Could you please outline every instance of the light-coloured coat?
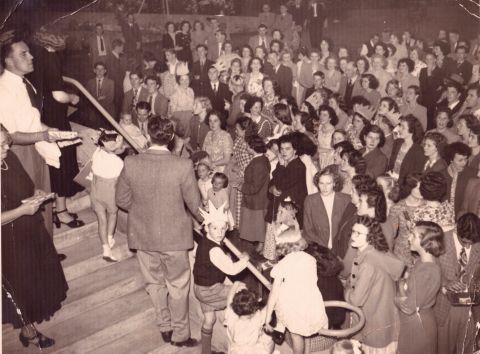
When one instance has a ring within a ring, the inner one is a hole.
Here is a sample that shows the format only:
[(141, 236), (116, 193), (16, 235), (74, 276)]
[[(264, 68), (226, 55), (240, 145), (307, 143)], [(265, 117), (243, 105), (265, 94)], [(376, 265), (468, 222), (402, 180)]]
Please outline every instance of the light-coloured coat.
[(128, 244), (129, 248), (147, 251), (165, 252), (170, 251), (184, 251), (193, 248), (192, 220), (188, 211), (198, 217), (198, 211), (201, 201), (192, 162), (188, 160), (173, 155), (167, 151), (151, 149), (144, 153), (126, 158), (124, 168), (118, 180), (116, 195), (117, 206), (129, 212), (127, 230)]

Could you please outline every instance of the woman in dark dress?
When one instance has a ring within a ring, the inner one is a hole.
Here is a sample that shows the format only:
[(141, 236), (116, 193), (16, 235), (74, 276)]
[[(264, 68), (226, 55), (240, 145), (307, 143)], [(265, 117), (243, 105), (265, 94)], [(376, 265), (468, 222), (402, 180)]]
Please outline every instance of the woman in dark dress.
[[(60, 55), (46, 45), (46, 51), (40, 56), (35, 59), (41, 62), (36, 66), (41, 69), (43, 94), (44, 99), (43, 104), (43, 113), (41, 118), (43, 123), (52, 128), (56, 128), (61, 131), (72, 131), (71, 127), (67, 117), (68, 104), (77, 104), (79, 99), (77, 95), (66, 93), (62, 76)], [(60, 168), (49, 167), (52, 192), (56, 193), (56, 210), (53, 221), (58, 229), (63, 223), (72, 228), (77, 228), (84, 225), (83, 221), (77, 219), (76, 214), (69, 214), (66, 208), (66, 198), (71, 197), (83, 189), (83, 188), (72, 180), (79, 172), (76, 153), (76, 145), (61, 147)]]
[(193, 58), (191, 48), (190, 22), (186, 21), (182, 21), (180, 31), (176, 33), (175, 37), (175, 41), (177, 53), (178, 60), (188, 63), (190, 68), (193, 62)]
[(292, 200), (298, 208), (297, 217), (300, 227), (303, 227), (303, 209), (304, 201), (307, 195), (306, 178), (306, 167), (297, 155), (297, 151), (301, 148), (298, 144), (297, 140), (290, 133), (279, 138), (280, 155), (278, 164), (276, 168), (273, 172), (273, 177), (270, 183), (269, 192), (269, 203), (267, 211), (266, 221), (271, 224), (276, 218), (279, 206), (281, 202), (288, 198)]
[(25, 347), (32, 343), (40, 348), (46, 348), (54, 345), (55, 341), (38, 332), (34, 325), (48, 319), (61, 308), (61, 302), (65, 300), (68, 287), (53, 241), (45, 228), (41, 214), (38, 210), (42, 203), (38, 201), (23, 203), (21, 201), (34, 195), (41, 196), (46, 192), (34, 190), (34, 185), (14, 153), (8, 151), (11, 140), (5, 129), (0, 124), (1, 182), (2, 197), (1, 204), (2, 235), (1, 240), (2, 274), (2, 323), (10, 323), (16, 328), (21, 328), (19, 339)]

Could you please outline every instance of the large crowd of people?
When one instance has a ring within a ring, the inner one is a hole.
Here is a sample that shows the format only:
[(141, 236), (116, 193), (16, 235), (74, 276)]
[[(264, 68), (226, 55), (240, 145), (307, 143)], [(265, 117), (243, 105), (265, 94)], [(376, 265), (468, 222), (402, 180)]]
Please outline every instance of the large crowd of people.
[[(4, 37), (1, 49), (0, 101), (2, 192), (2, 237), (3, 321), (20, 328), (20, 343), (45, 348), (56, 342), (37, 331), (35, 324), (51, 318), (67, 295), (68, 286), (51, 238), (53, 224), (77, 228), (85, 224), (66, 208), (66, 200), (83, 188), (73, 180), (79, 171), (72, 129), (67, 118), (67, 105), (79, 106), (82, 124), (99, 131), (91, 162), (90, 204), (97, 217), (104, 261), (114, 263), (115, 227), (119, 207), (128, 212), (128, 247), (135, 251), (163, 340), (179, 347), (201, 346), (202, 354), (212, 353), (211, 340), (217, 311), (225, 309), (230, 353), (272, 353), (287, 329), (294, 354), (309, 353), (312, 337), (322, 329), (346, 329), (354, 322), (343, 310), (324, 307), (324, 300), (343, 300), (363, 310), (366, 325), (355, 335), (364, 353), (436, 354), (473, 353), (480, 348), (480, 36), (467, 41), (458, 30), (439, 29), (437, 38), (421, 39), (407, 29), (400, 33), (386, 29), (350, 50), (322, 35), (326, 22), (325, 9), (319, 0), (297, 1), (273, 14), (267, 4), (258, 16), (257, 34), (237, 47), (217, 19), (165, 24), (162, 59), (155, 56), (143, 42), (133, 14), (119, 19), (123, 36), (108, 36), (99, 22), (89, 42), (89, 57), (94, 76), (84, 87), (129, 136), (124, 140), (105, 117), (83, 97), (69, 90), (62, 81), (61, 38), (44, 32), (25, 37), (12, 33)], [(273, 287), (263, 308), (259, 293), (237, 281), (232, 287), (226, 279), (243, 271), (251, 259), (272, 279)], [(188, 306), (192, 272), (188, 252), (196, 247), (192, 287), (204, 315), (200, 343), (191, 337)], [(239, 238), (250, 254), (232, 257), (222, 243), (225, 236)], [(332, 353), (357, 353), (358, 342), (343, 339), (332, 347)], [(55, 211), (48, 201), (54, 192)]]

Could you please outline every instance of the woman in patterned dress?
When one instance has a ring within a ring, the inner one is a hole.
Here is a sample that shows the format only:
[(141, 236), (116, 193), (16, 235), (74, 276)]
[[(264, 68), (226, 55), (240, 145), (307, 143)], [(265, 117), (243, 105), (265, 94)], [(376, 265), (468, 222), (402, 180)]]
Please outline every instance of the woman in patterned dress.
[(223, 172), (226, 166), (230, 162), (233, 146), (233, 142), (229, 133), (222, 128), (221, 124), (220, 113), (213, 110), (209, 112), (206, 118), (209, 125), (210, 129), (205, 138), (203, 145), (203, 150), (207, 152), (215, 172)]

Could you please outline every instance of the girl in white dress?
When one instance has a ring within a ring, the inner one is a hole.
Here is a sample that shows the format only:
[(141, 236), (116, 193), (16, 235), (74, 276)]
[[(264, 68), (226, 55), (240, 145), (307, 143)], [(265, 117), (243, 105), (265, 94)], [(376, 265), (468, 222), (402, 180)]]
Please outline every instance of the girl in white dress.
[(328, 320), (325, 310), (323, 298), (317, 286), (317, 276), (316, 259), (302, 251), (307, 248), (307, 243), (302, 237), (297, 223), (294, 229), (289, 229), (278, 236), (276, 240), (277, 248), (277, 254), (283, 258), (272, 269), (271, 276), (274, 280), (273, 286), (268, 299), (266, 318), (266, 331), (274, 330), (270, 325), (273, 311), (275, 311), (279, 322), (288, 329), (292, 337), (292, 348), (294, 354), (304, 354), (305, 348), (310, 348), (309, 336), (316, 334), (320, 329), (328, 328)]

